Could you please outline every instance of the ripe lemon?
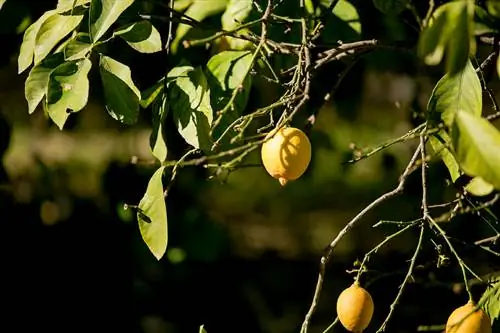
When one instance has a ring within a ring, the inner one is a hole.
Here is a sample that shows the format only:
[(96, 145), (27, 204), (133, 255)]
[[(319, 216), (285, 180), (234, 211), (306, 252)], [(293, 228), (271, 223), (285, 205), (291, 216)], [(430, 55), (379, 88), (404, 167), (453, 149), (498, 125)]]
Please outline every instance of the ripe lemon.
[(278, 180), (283, 187), (288, 181), (298, 179), (306, 171), (311, 159), (311, 144), (307, 136), (299, 129), (291, 127), (284, 127), (277, 132), (271, 131), (266, 138), (273, 137), (263, 143), (261, 150), (261, 156), (263, 164), (266, 170), (270, 175)]
[(471, 313), (475, 309), (475, 305), (471, 300), (468, 303), (454, 310), (449, 317), (446, 324), (446, 333), (491, 333), (492, 331), (491, 323), (490, 319), (486, 313), (481, 309)]
[(374, 313), (374, 304), (371, 295), (355, 281), (352, 285), (343, 291), (339, 296), (337, 302), (337, 314), (341, 323), (348, 331), (356, 333), (362, 333), (368, 326)]

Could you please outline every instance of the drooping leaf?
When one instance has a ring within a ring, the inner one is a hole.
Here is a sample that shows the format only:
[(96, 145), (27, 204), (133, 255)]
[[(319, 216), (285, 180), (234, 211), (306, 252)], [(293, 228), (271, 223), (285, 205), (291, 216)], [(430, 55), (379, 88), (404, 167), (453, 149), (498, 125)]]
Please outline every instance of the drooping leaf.
[(151, 252), (157, 260), (161, 259), (166, 251), (168, 240), (167, 216), (166, 205), (163, 190), (163, 184), (162, 179), (164, 168), (162, 165), (159, 169), (157, 169), (150, 179), (145, 193), (138, 206), (138, 210), (137, 217), (141, 236)]
[(204, 327), (204, 325), (201, 325), (199, 329), (199, 333), (207, 333), (207, 332)]
[(156, 99), (158, 95), (164, 91), (165, 82), (164, 84), (165, 77), (164, 77), (150, 87), (142, 92), (141, 93), (141, 99), (140, 103), (141, 107), (146, 108)]
[(231, 30), (237, 28), (240, 24), (245, 22), (252, 10), (253, 4), (253, 0), (229, 0), (229, 1), (221, 19), (222, 25), (222, 29), (227, 30)]
[(173, 113), (173, 118), (180, 135), (184, 138), (186, 142), (195, 148), (208, 152), (212, 142), (209, 134), (211, 125), (213, 120), (213, 111), (210, 102), (210, 91), (207, 80), (201, 68), (198, 67), (184, 73), (176, 78), (169, 87), (170, 107)]
[(161, 37), (157, 29), (147, 20), (143, 20), (138, 22), (132, 23), (122, 28), (114, 33), (119, 36), (123, 39), (133, 48), (138, 51), (142, 53), (153, 53), (158, 52), (162, 50), (162, 44)]
[(0, 10), (1, 10), (6, 1), (7, 0), (0, 0)]
[(27, 101), (29, 114), (33, 113), (46, 94), (49, 80), (49, 76), (53, 69), (63, 63), (64, 57), (62, 53), (57, 53), (46, 58), (40, 63), (32, 68), (25, 82), (25, 97)]
[(90, 15), (91, 25), (91, 37), (94, 42), (97, 42), (108, 30), (111, 26), (118, 18), (135, 0), (122, 0), (118, 1), (114, 0), (92, 0), (91, 5)]
[(131, 72), (129, 67), (105, 55), (100, 55), (100, 70), (107, 110), (110, 115), (115, 119), (125, 124), (134, 124), (137, 120), (139, 109), (139, 104), (141, 97), (141, 93), (134, 83), (131, 76)]
[(477, 176), (494, 186), (497, 190), (500, 189), (500, 132), (489, 122), (485, 119), (481, 117), (463, 110), (459, 110), (456, 114), (452, 134), (453, 144), (456, 158), (462, 170), (469, 176)]
[(247, 104), (252, 82), (252, 77), (246, 74), (252, 65), (252, 53), (248, 51), (225, 51), (212, 56), (207, 64), (207, 73), (212, 93), (212, 105), (218, 110), (222, 110), (228, 103), (235, 89), (239, 89), (237, 95), (231, 108), (223, 116), (219, 126), (214, 130), (214, 139), (217, 139), (227, 127), (231, 123), (237, 118), (241, 116)]
[(500, 18), (500, 2), (499, 4), (498, 0), (487, 0), (486, 3), (486, 7), (489, 13), (494, 16), (498, 18)]
[(500, 23), (497, 18), (489, 13), (481, 7), (475, 4), (474, 27), (474, 31), (475, 35), (494, 34), (498, 34), (500, 31)]
[(479, 78), (474, 69), (470, 61), (467, 61), (465, 66), (461, 71), (454, 75), (446, 74), (440, 79), (433, 90), (427, 106), (429, 120), (435, 124), (442, 120), (447, 126), (451, 126), (457, 110), (461, 110), (476, 115), (481, 115), (482, 111), (482, 90)]
[(37, 64), (47, 56), (50, 52), (60, 41), (77, 27), (83, 19), (83, 15), (68, 15), (56, 14), (51, 16), (43, 22), (36, 36), (36, 39), (34, 53), (34, 64)]
[(486, 313), (489, 317), (492, 324), (500, 318), (500, 280), (497, 276), (497, 279), (493, 281), (492, 285), (487, 288), (483, 294), (478, 304)]
[[(229, 0), (211, 0), (208, 6), (206, 0), (194, 0), (184, 14), (197, 21), (200, 22), (209, 17), (223, 12), (227, 5)], [(173, 53), (177, 52), (178, 45), (184, 37), (192, 28), (192, 26), (187, 24), (182, 23), (178, 25), (175, 33), (175, 37), (171, 44), (171, 49)]]
[[(442, 130), (437, 133), (429, 137), (429, 142), (435, 154), (440, 157), (449, 171), (452, 182), (455, 183), (463, 173), (462, 172), (459, 165), (449, 147), (451, 146), (451, 139), (447, 132)], [(494, 187), (479, 177), (475, 177), (463, 188), (469, 193), (475, 196), (485, 196), (490, 194), (494, 189)]]
[(31, 65), (33, 61), (36, 39), (39, 30), (41, 26), (48, 18), (57, 13), (57, 10), (49, 10), (43, 14), (32, 24), (28, 27), (24, 33), (23, 37), (23, 41), (20, 48), (20, 52), (18, 58), (18, 73), (20, 74), (25, 70)]
[(150, 145), (153, 155), (161, 162), (165, 161), (167, 157), (167, 147), (165, 139), (163, 132), (163, 123), (169, 109), (168, 106), (166, 95), (162, 94), (154, 101), (152, 111), (152, 118), (153, 128), (152, 132), (150, 136)]
[(85, 58), (83, 59), (66, 62), (60, 65), (51, 72), (49, 76), (49, 82), (47, 92), (47, 96), (46, 109), (50, 117), (59, 128), (62, 129), (71, 111), (72, 112), (77, 112), (84, 108), (88, 101), (89, 85), (88, 75), (92, 64), (90, 60)]
[(389, 15), (397, 15), (407, 8), (408, 3), (409, 5), (409, 0), (372, 0), (373, 3), (376, 8), (383, 13)]
[(88, 53), (92, 50), (93, 46), (90, 40), (90, 36), (86, 33), (79, 33), (72, 38), (72, 39), (68, 41), (64, 48), (64, 53), (67, 60), (74, 60), (86, 57)]
[(453, 75), (461, 70), (465, 65), (470, 55), (474, 55), (476, 50), (476, 44), (474, 36), (474, 2), (470, 1), (453, 1), (438, 7), (434, 13), (431, 22), (425, 27), (420, 36), (418, 46), (418, 53), (427, 65), (436, 65), (441, 62), (446, 52), (446, 72)]

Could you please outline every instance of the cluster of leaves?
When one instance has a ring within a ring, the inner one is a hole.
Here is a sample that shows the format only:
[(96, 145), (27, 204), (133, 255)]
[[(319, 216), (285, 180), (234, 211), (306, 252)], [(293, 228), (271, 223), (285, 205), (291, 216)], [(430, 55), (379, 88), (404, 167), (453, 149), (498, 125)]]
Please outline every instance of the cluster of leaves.
[[(305, 0), (300, 2), (236, 0), (213, 0), (208, 7), (206, 0), (173, 0), (173, 9), (166, 5), (166, 20), (177, 22), (163, 38), (148, 16), (140, 14), (149, 1), (119, 0), (59, 0), (55, 8), (44, 13), (25, 32), (18, 59), (18, 69), (20, 74), (32, 66), (26, 79), (25, 94), (30, 115), (41, 104), (45, 113), (62, 130), (70, 114), (81, 111), (87, 104), (89, 96), (89, 74), (94, 66), (98, 66), (104, 94), (106, 110), (112, 118), (126, 125), (137, 123), (141, 109), (151, 109), (153, 128), (150, 140), (151, 150), (159, 165), (150, 179), (144, 196), (136, 208), (140, 231), (147, 246), (158, 260), (164, 256), (168, 241), (165, 174), (166, 167), (173, 167), (171, 183), (179, 166), (194, 154), (198, 157), (188, 161), (193, 165), (204, 164), (209, 160), (224, 161), (223, 166), (230, 170), (262, 142), (265, 130), (288, 122), (307, 100), (312, 73), (325, 63), (353, 55), (377, 44), (361, 40), (362, 28), (356, 7), (347, 0)], [(443, 63), (446, 73), (436, 85), (428, 104), (425, 123), (421, 126), (434, 153), (447, 166), (453, 183), (469, 176), (465, 190), (473, 196), (486, 196), (500, 189), (500, 133), (483, 115), (482, 96), (485, 84), (480, 68), (472, 63), (477, 47), (477, 37), (488, 35), (500, 36), (500, 7), (496, 1), (486, 1), (481, 6), (472, 0), (457, 0), (429, 7), (424, 19), (417, 19), (421, 26), (416, 53), (426, 65), (433, 66)], [(194, 65), (183, 59), (150, 87), (141, 90), (134, 82), (130, 67), (107, 54), (103, 45), (118, 38), (127, 43), (133, 51), (147, 54), (163, 51), (168, 55), (178, 52), (184, 47), (209, 46), (213, 51), (209, 59), (201, 65)], [(264, 73), (283, 90), (281, 97), (270, 105), (250, 112), (247, 106), (256, 71)], [(179, 161), (167, 161), (166, 120), (173, 122), (179, 134), (191, 148)], [(417, 12), (411, 0), (373, 0), (373, 5), (384, 15), (396, 16), (406, 11)], [(195, 29), (204, 21), (219, 16), (221, 24), (215, 29)], [(268, 125), (248, 133), (247, 129), (254, 120), (265, 116), (269, 118)], [(491, 310), (492, 318), (498, 318), (498, 310)], [(267, 32), (268, 25), (281, 27)], [(493, 302), (489, 308), (498, 309), (498, 302)], [(498, 45), (494, 45), (494, 52), (498, 59)], [(324, 44), (332, 48), (324, 53)], [(314, 50), (316, 58), (309, 56)]]

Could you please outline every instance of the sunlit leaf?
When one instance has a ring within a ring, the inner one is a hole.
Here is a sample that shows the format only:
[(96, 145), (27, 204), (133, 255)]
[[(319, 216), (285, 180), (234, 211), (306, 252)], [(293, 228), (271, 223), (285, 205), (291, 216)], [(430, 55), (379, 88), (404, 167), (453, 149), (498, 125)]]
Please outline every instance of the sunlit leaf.
[(229, 0), (227, 6), (221, 19), (222, 23), (222, 29), (227, 30), (231, 30), (237, 28), (240, 24), (245, 22), (252, 10), (253, 4), (253, 0)]
[(483, 179), (480, 177), (475, 177), (465, 186), (465, 190), (469, 193), (475, 196), (485, 196), (491, 194), (494, 190), (494, 186), (487, 182)]
[(459, 109), (476, 115), (481, 115), (482, 109), (482, 90), (479, 78), (474, 69), (470, 61), (467, 61), (465, 66), (462, 71), (454, 75), (446, 74), (440, 79), (433, 90), (427, 106), (429, 120), (437, 124), (441, 119), (447, 126), (451, 126), (456, 113)]
[(56, 45), (67, 35), (71, 32), (79, 25), (83, 18), (83, 15), (68, 15), (56, 14), (51, 16), (43, 22), (36, 36), (36, 39), (34, 53), (34, 63), (35, 65), (45, 58)]
[(63, 11), (74, 9), (76, 7), (84, 5), (90, 4), (91, 0), (58, 0), (57, 7), (58, 10)]
[(158, 52), (162, 50), (162, 44), (161, 37), (157, 29), (147, 20), (143, 20), (138, 22), (132, 23), (122, 28), (117, 31), (115, 31), (115, 35), (119, 36), (123, 39), (133, 48), (138, 51), (142, 53), (153, 53)]
[(90, 31), (92, 40), (96, 42), (106, 33), (111, 26), (118, 18), (135, 0), (92, 0), (90, 13), (91, 27)]
[(452, 134), (453, 144), (456, 158), (460, 165), (462, 170), (469, 176), (478, 176), (494, 186), (497, 190), (500, 189), (500, 132), (489, 122), (485, 119), (481, 117), (459, 109), (456, 115)]
[(164, 84), (165, 77), (164, 79), (164, 77), (147, 89), (142, 92), (141, 93), (141, 99), (140, 104), (143, 108), (147, 108), (157, 97), (158, 95), (164, 91), (165, 82)]
[(90, 40), (90, 36), (86, 33), (79, 33), (69, 41), (64, 48), (64, 52), (65, 54), (66, 60), (74, 60), (82, 58), (87, 56), (90, 51), (92, 50), (93, 46)]
[(1, 10), (3, 6), (6, 2), (6, 0), (0, 0), (0, 10)]
[(152, 111), (152, 122), (153, 128), (152, 132), (150, 136), (150, 145), (153, 156), (154, 156), (161, 162), (165, 161), (167, 157), (167, 147), (165, 139), (163, 132), (163, 126), (164, 120), (167, 114), (169, 109), (166, 96), (162, 94), (154, 101)]
[(400, 13), (404, 10), (405, 10), (410, 1), (408, 0), (372, 0), (375, 7), (380, 11), (385, 14), (390, 15), (396, 15)]
[(481, 298), (478, 304), (483, 309), (489, 317), (492, 324), (500, 318), (500, 277), (497, 272), (497, 276), (492, 284), (486, 289)]
[[(199, 22), (200, 22), (209, 17), (223, 12), (227, 5), (229, 0), (211, 0), (208, 6), (206, 0), (194, 0), (185, 12), (184, 14), (189, 17)], [(192, 28), (192, 26), (187, 24), (182, 23), (178, 25), (175, 33), (175, 37), (171, 44), (171, 49), (173, 53), (176, 53), (178, 46), (180, 42), (184, 37)]]
[(53, 70), (49, 76), (49, 82), (47, 92), (47, 96), (46, 109), (50, 117), (59, 128), (62, 129), (71, 111), (72, 112), (77, 112), (84, 108), (88, 101), (89, 85), (88, 74), (92, 64), (90, 60), (86, 59), (81, 59), (63, 63)]
[(207, 332), (204, 327), (204, 325), (201, 325), (199, 329), (199, 333), (207, 333)]
[(163, 166), (157, 169), (150, 179), (145, 193), (138, 206), (138, 210), (137, 217), (141, 236), (151, 252), (157, 260), (161, 259), (166, 251), (168, 239), (166, 203), (164, 198), (162, 178), (164, 168)]
[(28, 110), (30, 114), (34, 112), (36, 108), (40, 103), (46, 94), (49, 80), (49, 76), (52, 71), (64, 61), (63, 53), (57, 53), (46, 58), (40, 63), (32, 68), (25, 82), (25, 97), (28, 103)]
[(361, 33), (361, 24), (360, 20), (359, 15), (356, 8), (349, 2), (345, 0), (340, 0), (336, 5), (333, 10), (333, 14), (341, 20), (345, 22), (357, 33)]
[(36, 39), (39, 30), (41, 26), (48, 18), (57, 13), (57, 10), (49, 10), (43, 14), (32, 24), (28, 27), (24, 33), (23, 37), (23, 41), (20, 48), (20, 52), (18, 58), (18, 73), (21, 73), (25, 70), (31, 65), (33, 61)]
[(110, 115), (115, 119), (126, 124), (132, 124), (137, 121), (139, 109), (139, 104), (141, 97), (141, 93), (134, 83), (131, 76), (131, 72), (129, 67), (105, 55), (100, 55), (100, 70), (107, 110)]
[(474, 55), (476, 50), (476, 44), (474, 36), (474, 2), (468, 1), (453, 1), (440, 6), (435, 11), (429, 25), (425, 27), (420, 36), (418, 46), (418, 53), (427, 65), (436, 65), (441, 62), (446, 52), (446, 72), (452, 74), (459, 72), (465, 65), (470, 55)]
[(207, 80), (201, 68), (197, 67), (180, 75), (169, 87), (170, 107), (172, 109), (174, 121), (181, 136), (185, 139), (187, 143), (196, 148), (208, 151), (211, 145), (211, 139), (209, 134), (211, 125), (213, 120), (213, 111), (210, 102), (210, 91)]

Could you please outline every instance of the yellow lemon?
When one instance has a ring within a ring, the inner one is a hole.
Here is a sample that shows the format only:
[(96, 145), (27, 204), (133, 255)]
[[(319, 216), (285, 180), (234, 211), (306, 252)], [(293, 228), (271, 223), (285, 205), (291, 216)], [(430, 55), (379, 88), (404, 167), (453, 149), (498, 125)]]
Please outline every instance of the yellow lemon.
[(374, 313), (374, 304), (371, 295), (355, 281), (351, 286), (343, 291), (339, 296), (337, 300), (337, 314), (340, 322), (348, 331), (356, 333), (362, 333), (368, 326)]
[(278, 180), (283, 187), (288, 181), (298, 179), (306, 171), (311, 159), (311, 144), (304, 132), (299, 129), (291, 127), (285, 127), (276, 132), (272, 130), (265, 139), (271, 138), (263, 143), (261, 150), (261, 156), (263, 164), (266, 170), (270, 175)]
[(492, 331), (491, 323), (490, 319), (486, 313), (481, 309), (475, 311), (475, 305), (471, 300), (468, 303), (454, 310), (449, 317), (446, 324), (446, 333), (491, 333)]

